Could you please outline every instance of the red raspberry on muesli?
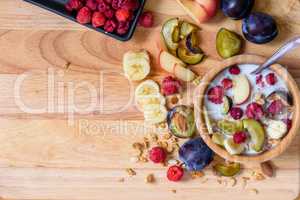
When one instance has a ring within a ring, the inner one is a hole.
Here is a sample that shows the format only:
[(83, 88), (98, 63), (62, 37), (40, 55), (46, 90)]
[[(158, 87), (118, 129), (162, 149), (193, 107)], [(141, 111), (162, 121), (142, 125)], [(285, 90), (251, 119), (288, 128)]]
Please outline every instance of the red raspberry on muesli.
[(255, 103), (250, 103), (247, 107), (246, 109), (246, 113), (247, 117), (252, 119), (259, 120), (264, 116), (264, 112), (263, 108), (260, 104), (253, 102)]
[(216, 104), (220, 104), (223, 103), (224, 91), (223, 87), (219, 86), (216, 86), (209, 89), (208, 94), (208, 100)]

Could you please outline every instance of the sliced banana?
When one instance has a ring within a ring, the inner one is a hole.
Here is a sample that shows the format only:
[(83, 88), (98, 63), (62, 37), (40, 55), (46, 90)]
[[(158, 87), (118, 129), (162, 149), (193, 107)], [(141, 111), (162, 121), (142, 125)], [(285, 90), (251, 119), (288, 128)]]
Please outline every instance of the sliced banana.
[(225, 139), (224, 142), (224, 146), (228, 153), (232, 155), (238, 155), (242, 153), (244, 151), (245, 147), (243, 144), (236, 144), (233, 140), (232, 138), (227, 138), (229, 139)]
[(283, 137), (287, 132), (288, 129), (286, 124), (282, 121), (278, 120), (269, 120), (268, 123), (266, 130), (267, 133), (270, 138), (275, 139), (279, 139)]
[(138, 99), (145, 96), (152, 96), (159, 95), (160, 93), (159, 85), (154, 81), (152, 80), (146, 80), (138, 85), (135, 91), (135, 98)]
[(146, 50), (142, 50), (140, 51), (130, 51), (124, 54), (123, 59), (123, 69), (126, 77), (130, 80), (136, 81), (143, 80), (150, 72), (150, 59), (149, 55)]
[(148, 61), (150, 62), (150, 57), (147, 51), (143, 49), (141, 50), (133, 50), (129, 51), (124, 54), (123, 59), (124, 62), (128, 61), (132, 59), (139, 58), (137, 59), (141, 58), (145, 58)]
[(148, 105), (144, 106), (144, 115), (145, 121), (151, 124), (155, 124), (160, 123), (166, 120), (167, 114), (167, 110), (165, 106), (156, 104)]
[(166, 104), (166, 100), (164, 96), (160, 94), (155, 95), (141, 96), (140, 97), (136, 99), (136, 104), (139, 110), (144, 111), (144, 107), (148, 105), (164, 105)]

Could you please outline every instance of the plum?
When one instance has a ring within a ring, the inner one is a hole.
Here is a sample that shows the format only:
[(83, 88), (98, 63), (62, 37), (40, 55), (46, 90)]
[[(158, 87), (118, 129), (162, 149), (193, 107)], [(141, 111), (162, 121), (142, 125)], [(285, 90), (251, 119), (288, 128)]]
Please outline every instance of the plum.
[(278, 34), (278, 30), (276, 22), (273, 18), (273, 17), (267, 14), (259, 12), (254, 12), (249, 15), (249, 16), (244, 19), (243, 18), (242, 27), (242, 31), (246, 39), (251, 42), (258, 44), (262, 44), (267, 43), (273, 40)]
[(205, 143), (200, 137), (198, 137), (188, 141), (181, 146), (179, 150), (179, 157), (182, 162), (186, 165), (187, 170), (192, 171), (199, 171), (206, 167), (213, 159), (213, 152)]
[(238, 20), (243, 18), (247, 16), (251, 11), (253, 7), (255, 1), (253, 0), (222, 0), (221, 3), (221, 8), (224, 14), (225, 15), (235, 20)]

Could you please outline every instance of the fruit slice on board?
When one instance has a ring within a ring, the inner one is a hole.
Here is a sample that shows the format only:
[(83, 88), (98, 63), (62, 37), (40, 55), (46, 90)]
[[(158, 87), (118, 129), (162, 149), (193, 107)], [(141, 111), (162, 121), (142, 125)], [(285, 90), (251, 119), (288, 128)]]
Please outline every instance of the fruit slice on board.
[(263, 126), (257, 121), (253, 119), (244, 119), (243, 122), (244, 127), (248, 132), (250, 135), (251, 146), (253, 150), (257, 151), (255, 152), (259, 152), (262, 150), (265, 140), (265, 131)]
[(150, 72), (150, 59), (149, 55), (146, 50), (142, 50), (140, 51), (130, 51), (124, 54), (123, 59), (123, 68), (125, 76), (130, 80), (137, 81), (144, 79)]
[(166, 120), (167, 115), (167, 111), (166, 107), (162, 105), (153, 104), (151, 105), (145, 105), (144, 108), (144, 115), (145, 121), (151, 124), (155, 124), (160, 123)]
[(137, 107), (140, 111), (144, 111), (144, 107), (148, 105), (164, 105), (166, 104), (166, 100), (165, 97), (160, 94), (156, 95), (152, 95), (144, 96), (140, 96), (140, 97), (136, 99), (136, 103)]
[(170, 73), (172, 73), (174, 72), (174, 68), (176, 64), (179, 64), (183, 66), (184, 67), (186, 66), (185, 63), (184, 63), (179, 59), (168, 52), (166, 51), (161, 51), (159, 57), (159, 62), (161, 67), (165, 70)]
[(242, 144), (236, 144), (233, 140), (232, 138), (227, 138), (229, 139), (225, 139), (224, 144), (224, 146), (228, 153), (232, 155), (238, 155), (242, 153), (245, 149), (245, 146)]
[(266, 123), (268, 124), (266, 130), (267, 133), (270, 138), (275, 139), (279, 139), (281, 138), (287, 133), (288, 129), (287, 124), (280, 120), (270, 120)]
[(138, 85), (135, 91), (135, 99), (138, 99), (145, 96), (158, 96), (160, 93), (159, 85), (154, 81), (152, 80), (146, 80)]
[(180, 38), (180, 32), (179, 23), (179, 19), (177, 18), (173, 18), (171, 19), (170, 19), (166, 22), (164, 24), (162, 28), (161, 34), (162, 34), (164, 40), (166, 45), (171, 52), (176, 52), (176, 50), (178, 47), (178, 42)]
[(234, 104), (240, 105), (246, 102), (248, 99), (251, 93), (251, 87), (248, 78), (244, 75), (238, 75), (233, 77), (233, 89), (232, 87), (233, 95), (233, 100)]
[(222, 163), (219, 163), (214, 166), (214, 169), (223, 176), (231, 177), (234, 176), (240, 172), (241, 168), (239, 163), (232, 163), (226, 164)]

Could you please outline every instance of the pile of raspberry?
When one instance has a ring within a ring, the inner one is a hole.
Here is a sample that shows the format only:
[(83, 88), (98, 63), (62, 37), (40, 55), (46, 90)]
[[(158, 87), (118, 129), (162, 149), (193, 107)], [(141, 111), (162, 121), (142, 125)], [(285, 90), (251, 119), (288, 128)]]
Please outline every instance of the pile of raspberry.
[(134, 12), (138, 9), (140, 4), (138, 0), (70, 0), (66, 3), (65, 7), (67, 11), (76, 13), (76, 19), (78, 23), (83, 24), (87, 24), (91, 23), (93, 27), (98, 28), (103, 28), (106, 32), (110, 32), (110, 33), (114, 32), (120, 35), (123, 35), (127, 33), (130, 27), (130, 23), (134, 17)]

